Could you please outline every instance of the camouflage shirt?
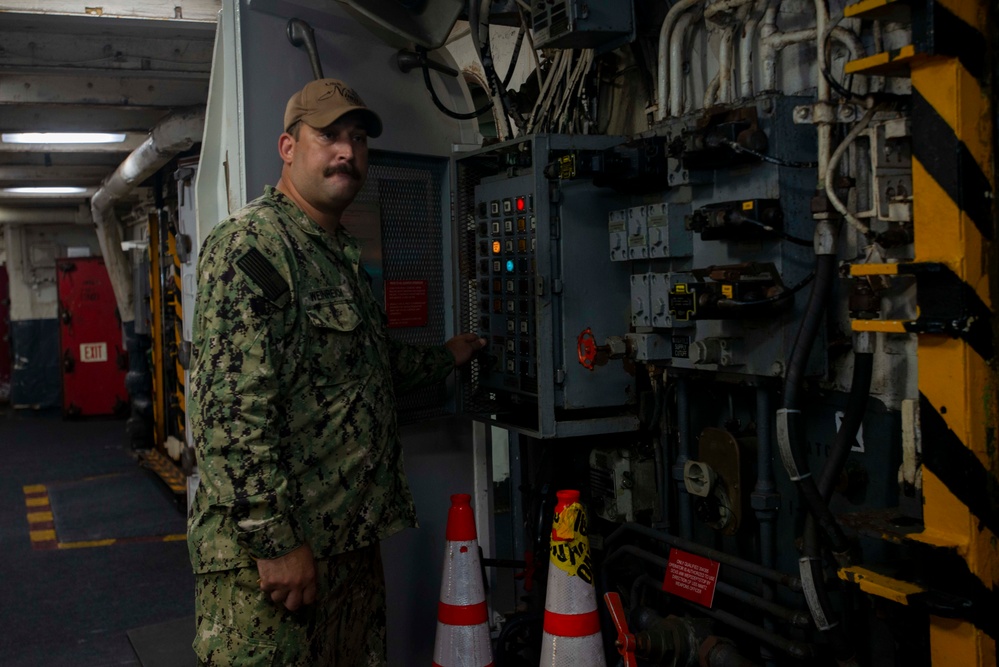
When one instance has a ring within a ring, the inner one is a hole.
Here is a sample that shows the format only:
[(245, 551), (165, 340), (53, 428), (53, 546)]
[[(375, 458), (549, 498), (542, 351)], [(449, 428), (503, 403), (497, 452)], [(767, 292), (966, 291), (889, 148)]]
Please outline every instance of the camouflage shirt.
[(415, 509), (405, 477), (396, 416), (395, 393), (441, 380), (453, 370), (453, 357), (445, 347), (415, 347), (387, 338), (383, 313), (359, 267), (360, 245), (341, 228), (331, 236), (282, 193), (268, 186), (266, 193), (211, 230), (200, 253), (189, 412), (201, 479), (192, 504), (188, 538), (191, 560), (197, 574), (253, 564), (253, 558), (275, 558), (307, 542), (318, 559), (365, 546), (415, 523)]

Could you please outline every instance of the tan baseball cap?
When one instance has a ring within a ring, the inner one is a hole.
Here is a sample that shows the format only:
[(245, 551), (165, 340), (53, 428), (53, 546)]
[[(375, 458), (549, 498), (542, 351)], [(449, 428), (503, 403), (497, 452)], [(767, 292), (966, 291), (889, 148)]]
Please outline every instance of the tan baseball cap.
[(340, 80), (324, 78), (312, 81), (289, 99), (284, 116), (284, 128), (286, 132), (295, 122), (300, 120), (314, 128), (319, 129), (325, 128), (348, 112), (358, 111), (368, 135), (373, 138), (382, 134), (382, 122), (378, 115), (369, 109), (354, 90)]

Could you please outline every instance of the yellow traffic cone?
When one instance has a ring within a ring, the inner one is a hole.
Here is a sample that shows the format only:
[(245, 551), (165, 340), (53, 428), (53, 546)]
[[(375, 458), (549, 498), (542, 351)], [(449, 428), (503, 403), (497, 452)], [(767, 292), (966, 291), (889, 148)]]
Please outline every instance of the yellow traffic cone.
[(469, 494), (456, 494), (451, 496), (446, 533), (447, 545), (445, 555), (444, 574), (441, 588), (433, 667), (492, 667), (493, 662), (487, 618), (488, 614), (482, 578), (474, 517)]
[(594, 574), (589, 548), (585, 510), (579, 502), (579, 492), (574, 490), (558, 491), (552, 531), (550, 563), (547, 588), (542, 646), (541, 667), (606, 667), (603, 644), (593, 582)]

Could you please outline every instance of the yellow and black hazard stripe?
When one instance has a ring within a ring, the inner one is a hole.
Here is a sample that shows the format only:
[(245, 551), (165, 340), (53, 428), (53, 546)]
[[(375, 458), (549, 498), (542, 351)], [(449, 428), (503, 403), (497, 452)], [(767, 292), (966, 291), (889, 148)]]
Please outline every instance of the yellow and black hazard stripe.
[[(851, 63), (848, 71), (897, 74), (908, 65), (912, 83), (911, 127), (912, 133), (913, 225), (916, 255), (914, 263), (859, 267), (853, 275), (907, 274), (916, 276), (919, 317), (913, 321), (854, 321), (854, 329), (918, 334), (919, 410), (923, 492), (923, 531), (909, 534), (906, 542), (923, 565), (925, 591), (915, 592), (898, 582), (865, 582), (868, 592), (923, 606), (930, 615), (930, 650), (935, 664), (995, 665), (995, 642), (982, 640), (982, 634), (999, 640), (999, 567), (999, 479), (999, 412), (994, 299), (999, 292), (999, 268), (996, 261), (994, 83), (995, 39), (992, 20), (993, 0), (929, 0), (905, 5), (912, 10), (913, 47)], [(844, 13), (857, 17), (890, 10), (891, 1), (862, 0)], [(860, 580), (864, 573), (840, 572), (841, 579)]]
[[(959, 301), (963, 308), (962, 321), (949, 329), (919, 331), (918, 349), (924, 512), (924, 530), (911, 538), (921, 543), (934, 589), (953, 595), (954, 603), (929, 605), (931, 653), (955, 664), (978, 665), (995, 664), (995, 642), (983, 642), (982, 634), (998, 639), (996, 577), (999, 489), (996, 478), (999, 461), (995, 446), (999, 409), (987, 397), (999, 388), (995, 368), (993, 290), (996, 283), (994, 192), (994, 135), (991, 72), (990, 0), (930, 0), (914, 13), (913, 32), (917, 55), (911, 62), (915, 263), (925, 266), (942, 265), (949, 269), (947, 280), (937, 280), (937, 293), (926, 295), (926, 287), (935, 281), (918, 278), (921, 321), (928, 296), (946, 308)], [(940, 620), (952, 616), (964, 622)]]
[(912, 94), (912, 119), (914, 132), (918, 132), (919, 141), (913, 141), (912, 154), (952, 201), (964, 212), (984, 239), (993, 240), (992, 189), (990, 181), (966, 144), (957, 135), (954, 129), (915, 87)]

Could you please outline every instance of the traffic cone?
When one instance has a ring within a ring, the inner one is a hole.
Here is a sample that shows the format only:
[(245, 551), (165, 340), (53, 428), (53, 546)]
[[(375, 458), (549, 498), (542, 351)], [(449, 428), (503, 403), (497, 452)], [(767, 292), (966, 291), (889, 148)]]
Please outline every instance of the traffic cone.
[(584, 508), (579, 502), (579, 492), (574, 490), (558, 491), (551, 540), (551, 550), (545, 609), (541, 667), (606, 667), (594, 585), (594, 573), (587, 535), (587, 522)]
[(493, 662), (487, 618), (487, 612), (474, 517), (469, 494), (456, 494), (451, 496), (446, 533), (447, 544), (445, 555), (444, 574), (441, 588), (433, 667), (492, 667)]

